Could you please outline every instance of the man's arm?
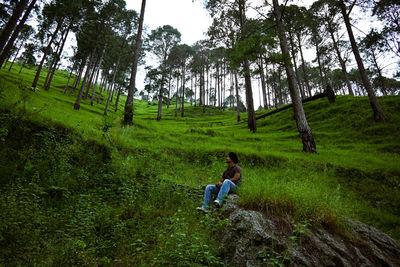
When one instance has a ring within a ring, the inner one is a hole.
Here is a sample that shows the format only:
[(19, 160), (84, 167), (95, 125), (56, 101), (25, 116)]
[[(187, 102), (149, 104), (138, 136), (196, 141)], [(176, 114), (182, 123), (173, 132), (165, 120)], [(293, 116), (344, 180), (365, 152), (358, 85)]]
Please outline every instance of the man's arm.
[(239, 180), (241, 174), (238, 172), (236, 172), (233, 178), (232, 178), (229, 180), (235, 183)]

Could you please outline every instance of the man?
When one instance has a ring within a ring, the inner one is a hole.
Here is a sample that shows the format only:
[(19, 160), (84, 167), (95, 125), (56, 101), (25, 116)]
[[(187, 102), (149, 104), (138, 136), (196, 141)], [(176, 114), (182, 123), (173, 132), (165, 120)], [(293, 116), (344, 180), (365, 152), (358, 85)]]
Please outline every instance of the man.
[(215, 185), (208, 185), (205, 190), (203, 203), (202, 207), (198, 207), (197, 210), (202, 211), (207, 213), (209, 210), (209, 206), (211, 202), (212, 194), (218, 194), (214, 202), (218, 207), (222, 207), (223, 201), (230, 192), (234, 192), (241, 183), (242, 179), (241, 173), (242, 171), (240, 167), (236, 165), (239, 161), (237, 155), (231, 151), (226, 158), (226, 162), (228, 166), (227, 170), (224, 171), (220, 182)]

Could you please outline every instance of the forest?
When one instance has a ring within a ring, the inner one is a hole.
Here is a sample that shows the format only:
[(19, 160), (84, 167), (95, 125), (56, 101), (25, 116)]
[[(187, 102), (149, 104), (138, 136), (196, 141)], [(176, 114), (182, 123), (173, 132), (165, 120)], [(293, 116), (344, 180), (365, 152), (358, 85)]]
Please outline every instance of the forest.
[(151, 27), (146, 23), (151, 1), (141, 0), (138, 10), (130, 9), (131, 0), (2, 0), (0, 5), (0, 234), (0, 265), (74, 266), (78, 265), (169, 266), (242, 266), (223, 250), (223, 233), (234, 223), (218, 209), (204, 215), (195, 210), (203, 201), (204, 186), (217, 183), (226, 167), (225, 159), (230, 151), (237, 153), (243, 173), (243, 183), (237, 192), (239, 209), (252, 211), (284, 221), (291, 236), (280, 245), (257, 243), (255, 266), (289, 266), (307, 265), (295, 258), (296, 251), (306, 247), (308, 230), (322, 229), (343, 239), (347, 244), (364, 244), (353, 232), (348, 220), (359, 221), (387, 234), (396, 250), (400, 251), (400, 22), (400, 3), (395, 0), (319, 0), (315, 1), (241, 0), (183, 0), (202, 7), (211, 19), (203, 38), (191, 44), (182, 42), (184, 36), (176, 26), (159, 21), (159, 26)]

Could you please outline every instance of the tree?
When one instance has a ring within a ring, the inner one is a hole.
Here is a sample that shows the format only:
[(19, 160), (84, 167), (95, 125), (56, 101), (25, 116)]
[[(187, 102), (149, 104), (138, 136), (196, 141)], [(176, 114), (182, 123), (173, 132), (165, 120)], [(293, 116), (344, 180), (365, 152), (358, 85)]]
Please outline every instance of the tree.
[(4, 62), (4, 61), (7, 57), (11, 49), (13, 48), (15, 40), (17, 39), (20, 32), (23, 28), (23, 27), (36, 3), (36, 0), (31, 0), (23, 16), (16, 27), (15, 28), (11, 36), (7, 42), (7, 43), (3, 48), (0, 55), (0, 65), (1, 67)]
[(338, 2), (346, 27), (349, 37), (354, 56), (355, 56), (360, 74), (364, 85), (368, 93), (368, 95), (373, 112), (375, 121), (382, 121), (386, 119), (386, 115), (385, 115), (383, 110), (379, 103), (375, 94), (372, 88), (372, 86), (365, 70), (363, 62), (361, 58), (355, 38), (352, 29), (349, 16), (352, 10), (353, 6), (352, 5), (348, 11), (344, 1), (345, 0), (339, 0)]
[(178, 30), (169, 25), (165, 25), (152, 31), (148, 38), (149, 42), (150, 51), (158, 58), (159, 62), (159, 66), (161, 73), (161, 78), (159, 91), (157, 121), (161, 121), (162, 104), (163, 94), (165, 82), (165, 76), (168, 74), (166, 62), (171, 49), (179, 43), (181, 39), (181, 35)]
[(288, 80), (290, 93), (293, 105), (296, 122), (297, 127), (303, 144), (303, 151), (315, 153), (316, 151), (316, 147), (314, 139), (310, 128), (307, 122), (302, 103), (298, 87), (297, 86), (293, 70), (290, 63), (290, 56), (286, 36), (285, 29), (283, 23), (280, 7), (277, 0), (273, 0), (273, 11), (275, 16), (282, 54), (286, 60), (285, 61), (285, 67)]
[(136, 80), (136, 75), (139, 56), (141, 45), (141, 38), (143, 26), (144, 14), (145, 10), (146, 0), (142, 0), (141, 10), (138, 29), (136, 37), (136, 42), (135, 46), (134, 57), (132, 67), (132, 71), (130, 80), (130, 84), (129, 86), (127, 99), (125, 103), (124, 119), (124, 123), (127, 124), (132, 124), (133, 116), (133, 97), (135, 88)]
[(22, 62), (21, 68), (20, 68), (19, 72), (20, 74), (25, 65), (35, 65), (36, 63), (36, 59), (34, 55), (36, 50), (36, 48), (35, 44), (31, 43), (27, 43), (24, 47), (25, 49), (20, 58), (20, 59)]

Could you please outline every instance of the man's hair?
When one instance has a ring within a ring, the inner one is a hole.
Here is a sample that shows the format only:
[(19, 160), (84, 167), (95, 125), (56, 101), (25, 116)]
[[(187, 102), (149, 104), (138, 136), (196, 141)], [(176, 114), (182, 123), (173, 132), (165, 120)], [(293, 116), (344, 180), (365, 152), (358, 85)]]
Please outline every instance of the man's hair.
[(237, 156), (234, 152), (229, 152), (228, 156), (236, 165), (239, 161), (239, 160)]

